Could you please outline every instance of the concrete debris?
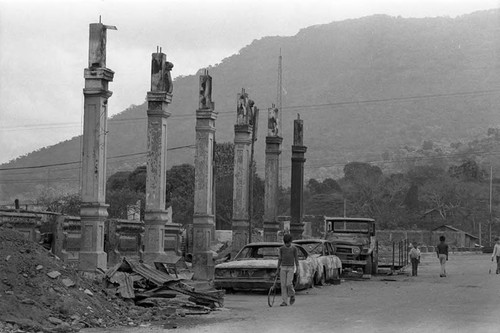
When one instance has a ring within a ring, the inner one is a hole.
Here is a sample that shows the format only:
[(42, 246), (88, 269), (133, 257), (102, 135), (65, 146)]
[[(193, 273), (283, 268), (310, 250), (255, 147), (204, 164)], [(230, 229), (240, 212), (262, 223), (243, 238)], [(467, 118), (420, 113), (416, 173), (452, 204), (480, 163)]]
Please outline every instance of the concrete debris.
[(59, 325), (63, 323), (63, 321), (57, 318), (53, 317), (48, 317), (47, 320), (51, 323), (55, 325)]
[(7, 255), (9, 256), (6, 256), (5, 261), (9, 261), (11, 257), (11, 255)]
[(38, 271), (43, 269), (43, 266), (41, 265), (37, 265), (36, 268), (37, 272)]
[(63, 280), (61, 281), (64, 286), (68, 288), (75, 286), (75, 281), (74, 283), (71, 279), (67, 278), (63, 278), (65, 279), (61, 279)]
[(48, 272), (47, 274), (50, 278), (55, 279), (61, 275), (61, 273), (57, 271), (50, 271), (52, 272)]
[[(189, 280), (180, 279), (181, 276), (187, 276), (192, 277), (192, 273), (188, 274), (185, 272), (180, 273), (172, 263), (155, 263), (155, 268), (144, 263), (125, 258), (122, 262), (106, 272), (105, 276), (108, 283), (108, 288), (121, 297), (126, 298), (134, 299), (136, 304), (145, 307), (151, 307), (158, 306), (159, 303), (169, 306), (176, 306), (179, 308), (191, 308), (190, 314), (205, 314), (216, 308), (217, 306), (222, 307), (224, 303), (224, 298), (225, 292), (220, 290), (216, 290), (211, 286), (204, 286), (203, 290), (197, 289), (196, 286), (191, 285)], [(179, 295), (184, 295), (189, 296), (189, 305), (185, 302), (178, 303), (175, 305), (169, 301), (174, 299)], [(173, 262), (182, 267), (182, 262), (175, 258)], [(161, 298), (164, 302), (158, 302)]]
[(94, 295), (89, 289), (85, 289), (84, 292), (86, 294), (90, 296), (94, 296)]

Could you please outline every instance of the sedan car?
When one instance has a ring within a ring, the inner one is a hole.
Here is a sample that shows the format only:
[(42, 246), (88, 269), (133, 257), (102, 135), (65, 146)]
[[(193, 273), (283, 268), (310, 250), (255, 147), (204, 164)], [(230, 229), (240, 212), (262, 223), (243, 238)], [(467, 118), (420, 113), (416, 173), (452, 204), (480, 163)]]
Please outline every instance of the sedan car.
[(293, 241), (294, 244), (298, 244), (305, 248), (309, 255), (317, 261), (317, 268), (315, 272), (314, 281), (316, 285), (323, 285), (327, 281), (329, 282), (340, 277), (342, 266), (340, 258), (333, 254), (335, 251), (333, 246), (329, 241), (320, 239), (302, 239)]
[[(228, 262), (217, 264), (215, 267), (215, 276), (214, 281), (215, 287), (219, 289), (236, 290), (268, 290), (273, 284), (276, 276), (279, 248), (284, 244), (277, 242), (258, 242), (245, 245), (239, 252), (234, 259)], [(301, 245), (293, 244), (298, 249), (299, 259), (298, 277), (294, 288), (298, 290), (312, 287), (316, 262)], [(278, 275), (277, 285), (279, 288), (279, 277)]]

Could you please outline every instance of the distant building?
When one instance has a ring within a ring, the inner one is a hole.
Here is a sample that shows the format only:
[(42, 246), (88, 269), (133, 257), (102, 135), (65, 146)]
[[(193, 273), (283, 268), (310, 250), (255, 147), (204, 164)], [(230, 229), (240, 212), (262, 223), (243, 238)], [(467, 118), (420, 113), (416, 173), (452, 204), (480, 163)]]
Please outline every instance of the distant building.
[(432, 230), (432, 240), (433, 244), (439, 243), (439, 238), (442, 234), (446, 237), (446, 241), (449, 245), (454, 246), (460, 248), (470, 248), (474, 247), (474, 245), (479, 243), (479, 237), (478, 237), (449, 225), (442, 225)]

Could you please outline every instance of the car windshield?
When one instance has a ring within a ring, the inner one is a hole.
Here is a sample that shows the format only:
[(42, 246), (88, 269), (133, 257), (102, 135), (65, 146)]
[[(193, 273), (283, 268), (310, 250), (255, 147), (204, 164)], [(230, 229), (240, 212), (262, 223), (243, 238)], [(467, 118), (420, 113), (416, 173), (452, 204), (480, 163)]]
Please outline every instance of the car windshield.
[(279, 247), (277, 246), (247, 246), (242, 249), (235, 258), (235, 260), (260, 259), (278, 259)]
[(313, 243), (300, 243), (301, 246), (306, 249), (308, 253), (313, 254), (323, 254), (323, 247), (322, 243), (315, 242)]
[(333, 231), (338, 232), (351, 232), (362, 233), (366, 233), (370, 231), (370, 223), (361, 222), (343, 221), (334, 221), (333, 224)]

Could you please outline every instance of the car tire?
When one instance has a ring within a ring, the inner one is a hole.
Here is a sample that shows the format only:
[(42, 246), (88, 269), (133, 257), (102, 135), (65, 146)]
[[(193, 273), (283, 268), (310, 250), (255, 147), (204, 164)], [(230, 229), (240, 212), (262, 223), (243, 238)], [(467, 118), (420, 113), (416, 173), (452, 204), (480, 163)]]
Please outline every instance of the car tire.
[(378, 271), (378, 261), (374, 261), (376, 262), (373, 262), (372, 267), (372, 275), (377, 275)]
[(315, 284), (319, 286), (324, 286), (326, 281), (325, 272), (319, 273), (321, 272), (317, 272), (315, 276)]

